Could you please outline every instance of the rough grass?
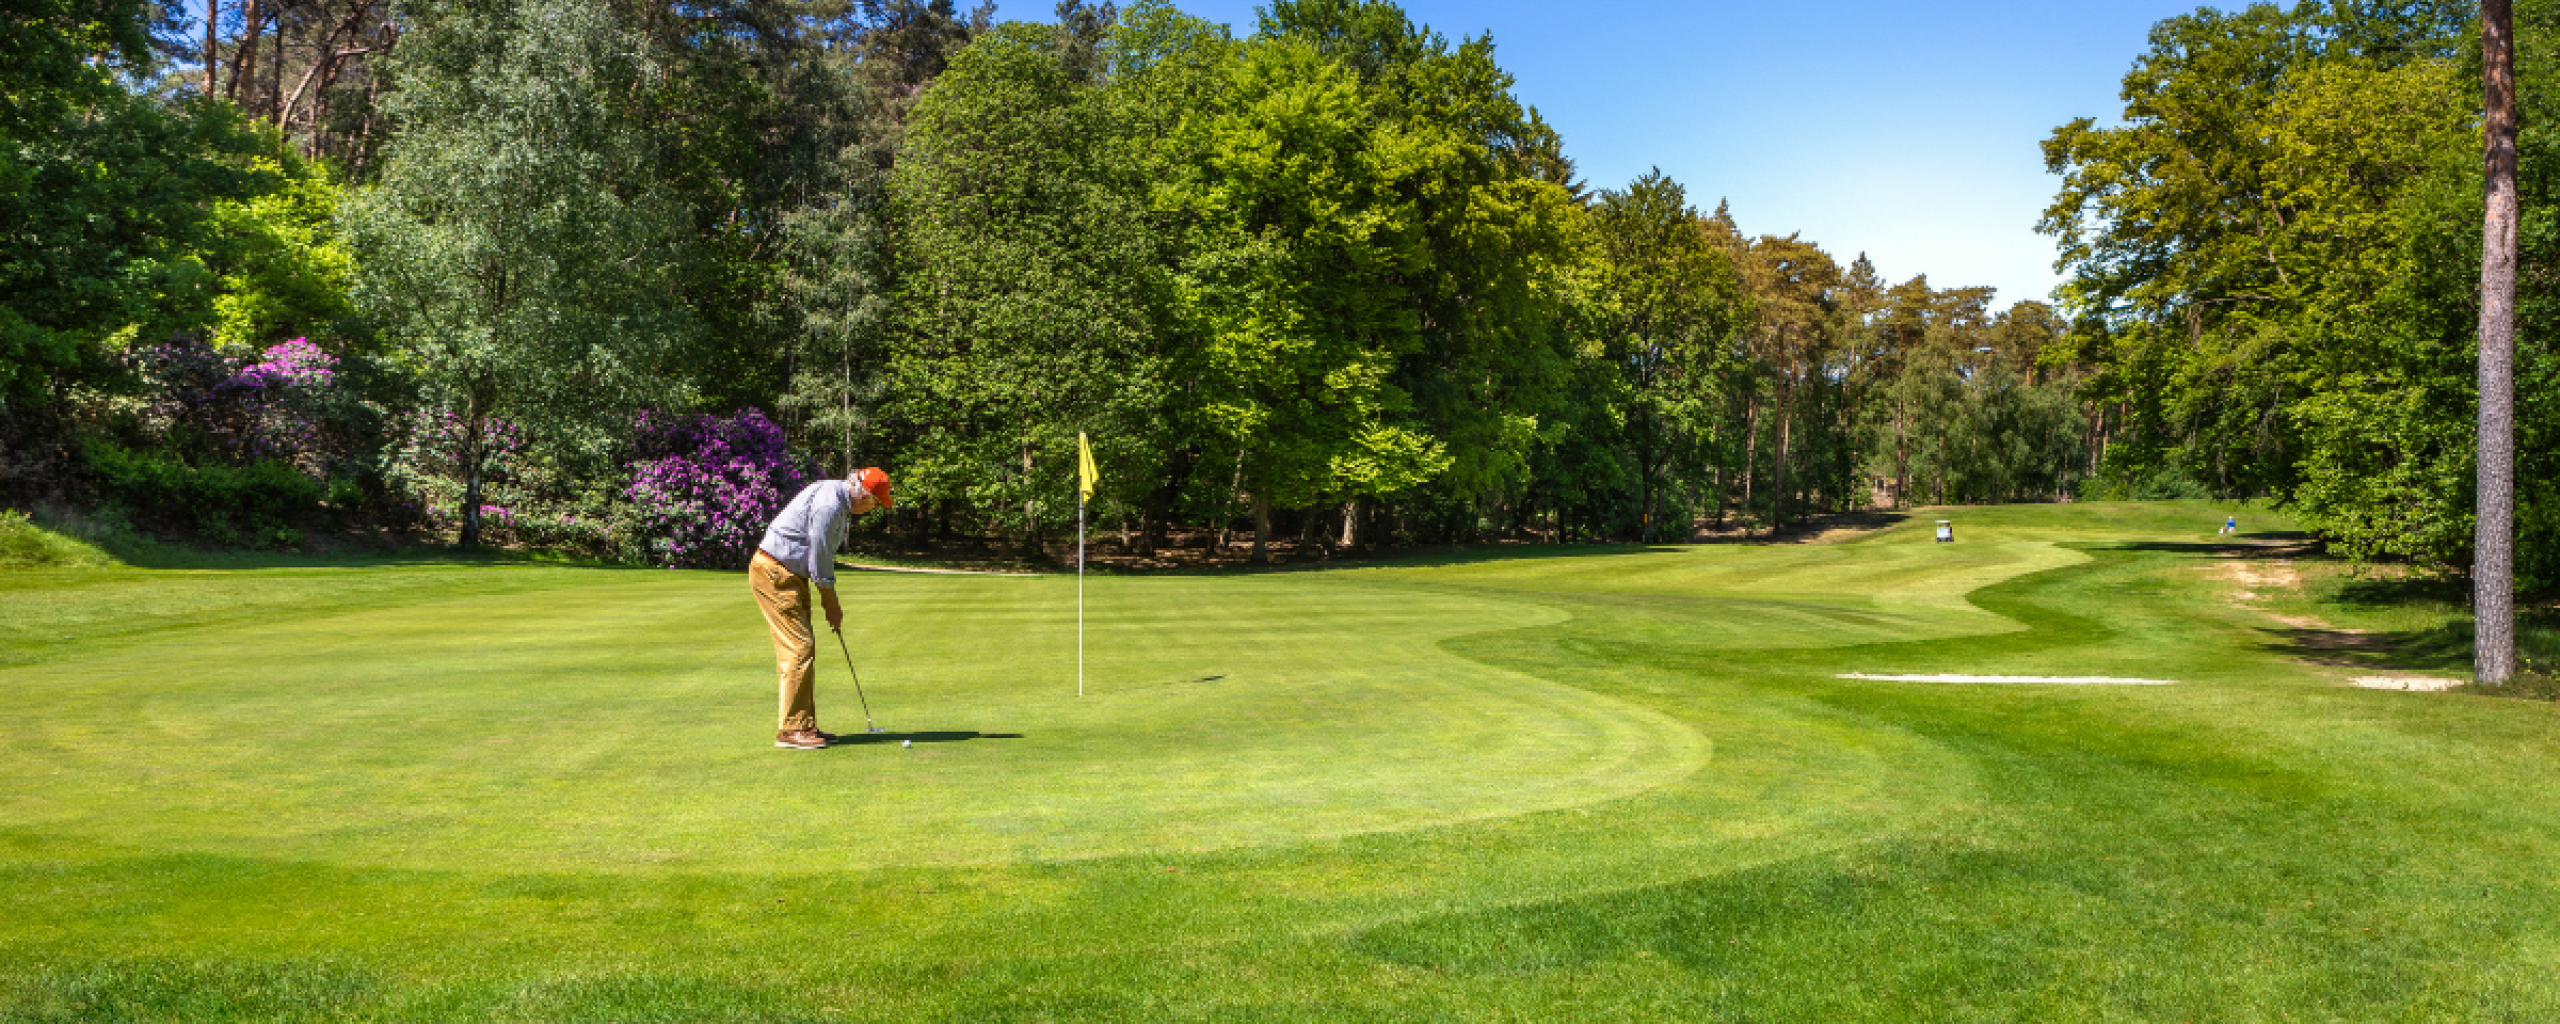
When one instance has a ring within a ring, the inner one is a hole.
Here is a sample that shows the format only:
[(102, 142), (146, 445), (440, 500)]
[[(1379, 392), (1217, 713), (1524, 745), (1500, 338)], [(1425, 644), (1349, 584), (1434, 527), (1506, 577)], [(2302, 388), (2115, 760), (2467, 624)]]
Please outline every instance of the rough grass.
[[(764, 746), (773, 700), (761, 625), (736, 575), (425, 562), (16, 573), (0, 593), (0, 1017), (36, 1020), (1622, 1020), (2545, 1020), (2560, 1017), (2558, 708), (2535, 702), (2342, 688), (2341, 676), (2222, 567), (2272, 557), (2283, 536), (2215, 537), (2221, 510), (2196, 502), (1956, 510), (1960, 544), (1930, 544), (1927, 516), (1829, 543), (1465, 554), (1335, 571), (1092, 580), (1089, 697), (1074, 698), (1071, 578), (849, 577), (865, 685), (890, 742), (800, 754)], [(2131, 675), (2181, 680), (2170, 687), (1937, 686), (1836, 680), (1844, 671)], [(2306, 583), (2297, 610), (2431, 622), (2417, 605), (2353, 607)], [(837, 666), (820, 685), (828, 727), (858, 731), (859, 710)], [(2378, 647), (2360, 656), (2415, 672), (2429, 655)]]
[(33, 522), (27, 514), (18, 510), (0, 509), (0, 569), (102, 566), (116, 563), (116, 559), (95, 544)]

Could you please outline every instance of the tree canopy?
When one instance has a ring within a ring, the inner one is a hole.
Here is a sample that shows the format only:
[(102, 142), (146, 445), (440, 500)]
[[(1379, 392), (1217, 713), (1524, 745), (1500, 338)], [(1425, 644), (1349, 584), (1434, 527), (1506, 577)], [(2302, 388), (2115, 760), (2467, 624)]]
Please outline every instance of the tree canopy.
[[(632, 475), (664, 458), (639, 423), (773, 422), (797, 467), (893, 466), (908, 540), (991, 540), (1039, 551), (1072, 519), (1073, 442), (1091, 436), (1106, 470), (1094, 512), (1142, 552), (1251, 534), (1254, 550), (1496, 538), (1680, 541), (1707, 531), (1781, 529), (1822, 513), (1913, 504), (2215, 494), (2288, 502), (2343, 551), (2460, 571), (2469, 560), (2479, 116), (2467, 4), (2263, 3), (2163, 19), (2125, 76), (2120, 120), (2075, 119), (2043, 142), (2059, 188), (2042, 222), (2070, 279), (2051, 302), (1919, 275), (1888, 282), (1861, 253), (1771, 231), (1660, 170), (1594, 188), (1500, 62), (1494, 39), (1440, 33), (1387, 0), (1279, 0), (1240, 35), (1159, 1), (1060, 4), (1037, 23), (940, 0), (460, 0), (240, 0), (191, 11), (106, 0), (25, 0), (0, 34), (12, 70), (0, 111), (0, 428), (37, 466), (0, 481), (12, 500), (109, 493), (139, 472), (269, 484), (304, 517), (627, 554), (656, 549), (619, 536), (670, 519)], [(2560, 3), (2532, 0), (2520, 12), (2524, 199), (2522, 566), (2533, 587), (2560, 584), (2554, 369), (2540, 325), (2551, 318), (2552, 70)], [(327, 457), (270, 446), (269, 369), (333, 389)]]

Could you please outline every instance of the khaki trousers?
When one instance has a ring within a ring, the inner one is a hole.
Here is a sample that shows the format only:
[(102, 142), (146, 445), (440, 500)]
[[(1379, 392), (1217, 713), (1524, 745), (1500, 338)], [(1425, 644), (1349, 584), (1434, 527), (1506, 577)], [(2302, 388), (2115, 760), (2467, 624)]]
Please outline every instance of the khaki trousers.
[(750, 562), (751, 589), (770, 628), (779, 678), (780, 731), (814, 730), (817, 726), (814, 692), (815, 643), (812, 622), (811, 588), (809, 582), (760, 549)]

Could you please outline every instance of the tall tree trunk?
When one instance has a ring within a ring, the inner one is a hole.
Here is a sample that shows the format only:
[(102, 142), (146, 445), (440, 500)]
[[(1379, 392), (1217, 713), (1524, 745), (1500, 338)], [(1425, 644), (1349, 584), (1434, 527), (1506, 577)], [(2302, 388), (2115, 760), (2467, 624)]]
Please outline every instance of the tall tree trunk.
[(254, 101), (259, 41), (264, 18), (261, 0), (247, 0), (243, 16), (243, 33), (234, 56), (232, 72), (226, 91), (226, 96), (244, 108)]
[(1753, 498), (1756, 469), (1757, 434), (1759, 421), (1757, 400), (1755, 396), (1746, 400), (1745, 466), (1742, 481), (1742, 496), (1740, 507), (1743, 514), (1747, 517), (1753, 512)]
[[(1023, 554), (1033, 557), (1041, 552), (1040, 533), (1036, 516), (1037, 497), (1027, 497), (1023, 504), (1024, 517)], [(1027, 439), (1022, 443), (1021, 454), (1022, 473), (1026, 486), (1026, 492), (1037, 494), (1032, 489), (1035, 466), (1033, 453)]]
[(1895, 508), (1900, 509), (1907, 506), (1909, 471), (1907, 424), (1907, 404), (1898, 398), (1894, 404), (1893, 420), (1895, 432), (1895, 470), (1892, 496)]
[(1151, 557), (1166, 543), (1172, 504), (1195, 471), (1198, 461), (1197, 452), (1183, 447), (1174, 452), (1165, 468), (1161, 483), (1150, 491), (1143, 507), (1139, 553)]
[(1241, 491), (1244, 457), (1244, 453), (1239, 450), (1230, 487), (1218, 504), (1220, 519), (1216, 533), (1215, 550), (1222, 554), (1231, 540), (1234, 511), (1231, 502)]
[(274, 19), (274, 26), (272, 52), (267, 62), (267, 72), (268, 78), (263, 97), (264, 108), (275, 120), (280, 129), (282, 125), (281, 112), (277, 109), (282, 97), (282, 84), (286, 60), (285, 50), (287, 43), (283, 18), (279, 16)]
[(467, 411), (463, 449), (465, 481), (461, 529), (459, 544), (464, 550), (478, 547), (480, 535), (486, 415), (475, 401)]
[(1271, 504), (1266, 492), (1257, 492), (1252, 499), (1252, 508), (1254, 520), (1254, 536), (1249, 561), (1254, 564), (1263, 564), (1268, 562), (1267, 546), (1271, 532)]
[(2474, 565), (2475, 681), (2484, 686), (2501, 686), (2511, 680), (2517, 668), (2513, 582), (2514, 504), (2514, 322), (2519, 204), (2517, 138), (2511, 0), (2482, 0), (2484, 83), (2486, 209), (2484, 223), (2478, 355), (2478, 435), (2476, 532)]
[(202, 56), (204, 76), (202, 86), (202, 95), (209, 100), (217, 93), (217, 72), (219, 63), (218, 46), (218, 23), (221, 0), (206, 0), (204, 44)]
[(1782, 386), (1772, 412), (1779, 435), (1773, 463), (1773, 482), (1770, 492), (1770, 528), (1773, 534), (1783, 525), (1787, 495), (1792, 418), (1789, 413), (1786, 389)]
[(1348, 550), (1357, 550), (1361, 542), (1361, 501), (1354, 499), (1344, 503), (1342, 507), (1343, 523), (1340, 539), (1340, 546)]

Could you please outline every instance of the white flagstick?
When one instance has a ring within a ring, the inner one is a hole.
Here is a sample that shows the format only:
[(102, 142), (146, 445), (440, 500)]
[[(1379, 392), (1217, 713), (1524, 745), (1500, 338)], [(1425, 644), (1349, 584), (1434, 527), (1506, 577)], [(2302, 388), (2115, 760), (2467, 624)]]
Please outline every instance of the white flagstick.
[(1086, 503), (1080, 493), (1078, 509), (1079, 516), (1078, 525), (1078, 692), (1080, 699), (1084, 694), (1085, 688), (1084, 671), (1084, 639), (1085, 617), (1084, 590)]

